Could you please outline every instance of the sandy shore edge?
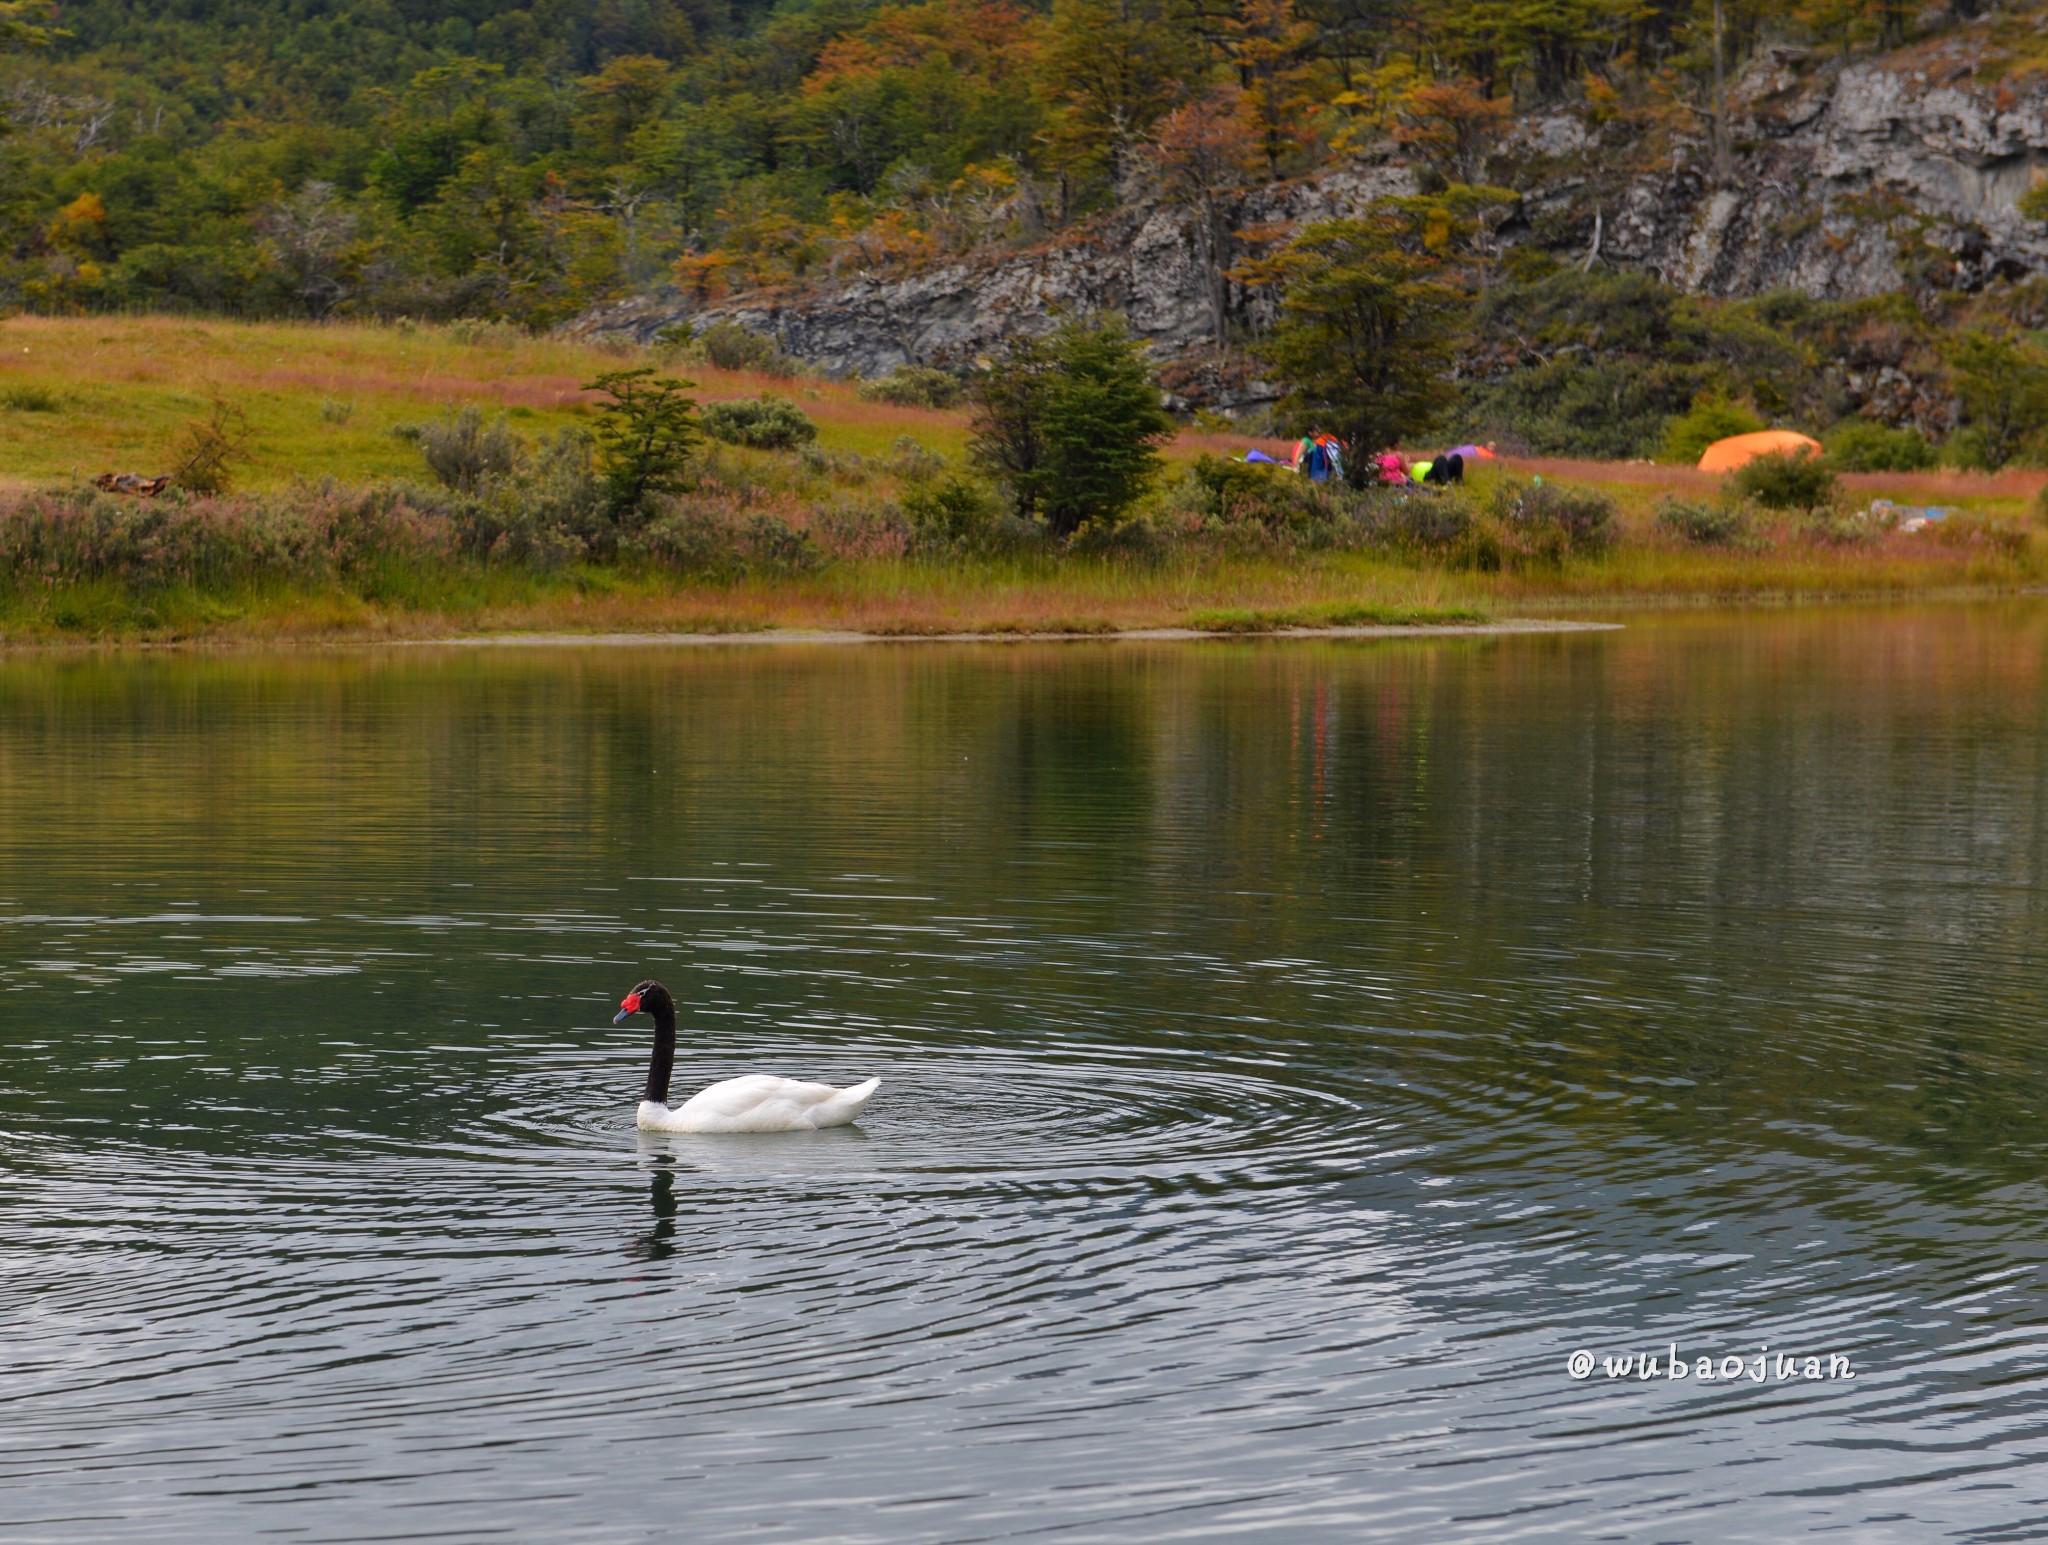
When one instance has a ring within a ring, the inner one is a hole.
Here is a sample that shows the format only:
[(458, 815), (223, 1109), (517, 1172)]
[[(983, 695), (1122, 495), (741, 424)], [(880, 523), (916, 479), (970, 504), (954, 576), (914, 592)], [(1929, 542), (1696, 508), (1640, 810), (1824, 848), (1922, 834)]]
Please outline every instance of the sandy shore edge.
[(1506, 619), (1481, 623), (1299, 627), (1230, 631), (1171, 627), (1082, 632), (867, 633), (855, 630), (775, 629), (736, 633), (511, 633), (368, 641), (387, 647), (426, 648), (685, 647), (960, 643), (999, 644), (1073, 642), (1231, 641), (1253, 639), (1373, 639), (1615, 631), (1621, 623), (1542, 619)]

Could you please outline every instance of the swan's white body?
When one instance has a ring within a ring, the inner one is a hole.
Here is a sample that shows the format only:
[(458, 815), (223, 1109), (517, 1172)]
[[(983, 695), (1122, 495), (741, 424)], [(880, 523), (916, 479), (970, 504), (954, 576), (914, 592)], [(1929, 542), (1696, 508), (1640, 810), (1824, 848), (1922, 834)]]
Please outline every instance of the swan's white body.
[(854, 1122), (880, 1084), (877, 1077), (846, 1089), (766, 1075), (746, 1075), (708, 1086), (675, 1109), (657, 1101), (643, 1100), (637, 1108), (636, 1127), (645, 1130), (694, 1133), (786, 1132), (834, 1127)]

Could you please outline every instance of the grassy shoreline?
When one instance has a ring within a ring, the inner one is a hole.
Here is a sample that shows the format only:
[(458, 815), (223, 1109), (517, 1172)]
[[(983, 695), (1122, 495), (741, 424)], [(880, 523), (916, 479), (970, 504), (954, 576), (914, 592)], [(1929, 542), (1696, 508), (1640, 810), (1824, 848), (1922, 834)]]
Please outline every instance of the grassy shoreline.
[[(1604, 551), (1486, 570), (1386, 548), (1263, 546), (1260, 532), (1142, 555), (1072, 553), (930, 559), (875, 547), (870, 523), (801, 573), (759, 563), (709, 578), (643, 560), (536, 565), (465, 555), (425, 503), (379, 512), (367, 534), (353, 527), (377, 489), (424, 481), (420, 453), (393, 430), (474, 403), (534, 439), (590, 419), (583, 380), (647, 356), (488, 329), (230, 323), (164, 318), (14, 318), (0, 325), (0, 522), (65, 498), (98, 471), (163, 471), (181, 428), (218, 393), (245, 410), (256, 432), (245, 507), (224, 505), (205, 517), (233, 538), (271, 544), (254, 567), (221, 560), (200, 540), (195, 561), (143, 585), (97, 576), (92, 552), (0, 575), (0, 644), (306, 643), (445, 638), (460, 634), (757, 634), (777, 630), (887, 637), (1091, 635), (1162, 629), (1237, 635), (1298, 628), (1458, 625), (1541, 616), (1610, 615), (1626, 608), (2011, 595), (2048, 587), (2048, 534), (2036, 517), (2043, 472), (1858, 474), (1842, 479), (1846, 500), (1946, 505), (1966, 518), (1941, 529), (1836, 543), (1784, 533), (1746, 547), (1688, 546), (1656, 526), (1656, 500), (1711, 495), (1715, 480), (1681, 467), (1526, 460), (1481, 473), (1479, 495), (1504, 474), (1587, 486), (1614, 502), (1616, 542)], [(958, 467), (969, 435), (964, 414), (865, 401), (851, 383), (781, 380), (685, 365), (703, 403), (776, 392), (795, 401), (819, 429), (812, 459), (718, 447), (707, 501), (732, 532), (761, 514), (786, 536), (826, 529), (834, 504), (888, 505), (908, 486), (902, 451)], [(1174, 477), (1200, 454), (1242, 455), (1254, 437), (1187, 432), (1167, 449)]]
[[(1856, 583), (1862, 572), (1825, 577), (1806, 570), (1778, 584), (1767, 574), (1742, 576), (1753, 583), (1651, 589), (1600, 582), (1612, 576), (1564, 574), (1558, 589), (1443, 585), (1432, 595), (1373, 600), (1371, 581), (1346, 573), (1278, 576), (1238, 566), (1198, 577), (1095, 575), (1110, 583), (1077, 584), (1069, 574), (1032, 586), (992, 584), (964, 595), (956, 581), (990, 576), (942, 572), (923, 590), (898, 576), (837, 575), (833, 584), (782, 581), (706, 587), (620, 575), (553, 578), (494, 575), (427, 576), (409, 595), (281, 586), (210, 592), (180, 588), (135, 596), (107, 586), (63, 588), (0, 603), (0, 651), (166, 645), (311, 646), (529, 636), (822, 637), (879, 639), (1101, 637), (1172, 632), (1221, 637), (1325, 632), (1467, 630), (1548, 620), (1616, 620), (1632, 612), (1924, 601), (1965, 602), (2048, 595), (2048, 582), (2036, 575), (1995, 575), (1973, 582), (1945, 564), (1942, 572), (1894, 566), (1879, 583)], [(1452, 581), (1471, 576), (1410, 574), (1399, 578)]]

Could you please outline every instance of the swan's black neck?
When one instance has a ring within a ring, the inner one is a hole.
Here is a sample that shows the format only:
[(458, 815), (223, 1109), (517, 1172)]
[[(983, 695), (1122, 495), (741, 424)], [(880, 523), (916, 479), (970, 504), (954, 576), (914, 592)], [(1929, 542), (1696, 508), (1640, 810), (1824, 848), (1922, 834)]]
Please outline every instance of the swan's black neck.
[(673, 1004), (664, 993), (661, 1000), (647, 1006), (655, 1021), (655, 1037), (644, 1097), (646, 1101), (667, 1104), (676, 1048), (677, 1022)]

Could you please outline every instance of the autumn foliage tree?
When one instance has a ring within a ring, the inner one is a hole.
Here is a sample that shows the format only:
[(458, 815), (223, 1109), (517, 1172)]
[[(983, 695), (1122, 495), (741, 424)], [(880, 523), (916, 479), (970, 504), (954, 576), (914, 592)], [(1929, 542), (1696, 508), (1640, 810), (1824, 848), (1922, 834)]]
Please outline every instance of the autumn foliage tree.
[(1297, 14), (1293, 0), (1237, 0), (1236, 8), (1223, 25), (1221, 46), (1241, 92), (1240, 113), (1255, 139), (1269, 177), (1280, 177), (1284, 166), (1315, 141), (1318, 100), (1314, 87), (1317, 27)]
[(1166, 191), (1194, 213), (1198, 264), (1202, 267), (1214, 343), (1219, 349), (1227, 345), (1227, 277), (1230, 236), (1225, 204), (1229, 193), (1243, 186), (1259, 162), (1259, 138), (1244, 120), (1242, 96), (1232, 88), (1220, 88), (1183, 105), (1163, 118), (1153, 136), (1150, 152)]
[(1048, 115), (1042, 137), (1053, 165), (1070, 179), (1098, 180), (1115, 189), (1133, 163), (1154, 125), (1177, 106), (1201, 80), (1207, 60), (1186, 0), (1056, 0), (1041, 26), (1036, 75)]
[(1509, 120), (1512, 105), (1504, 98), (1485, 96), (1471, 80), (1452, 79), (1423, 83), (1404, 95), (1394, 110), (1393, 135), (1395, 141), (1424, 160), (1450, 183), (1475, 184), (1482, 179), (1486, 156)]

